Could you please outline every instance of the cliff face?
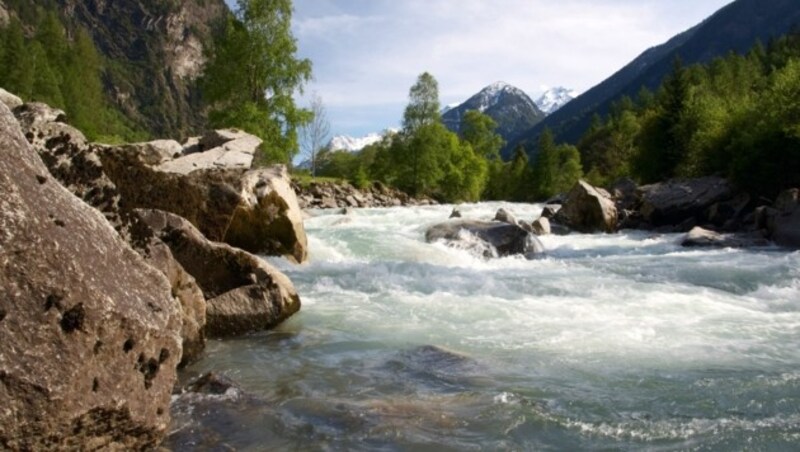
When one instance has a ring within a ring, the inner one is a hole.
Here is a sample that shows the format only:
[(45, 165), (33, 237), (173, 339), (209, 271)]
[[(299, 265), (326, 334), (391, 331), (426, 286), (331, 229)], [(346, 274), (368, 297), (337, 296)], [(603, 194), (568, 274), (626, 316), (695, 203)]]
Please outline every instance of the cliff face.
[(213, 27), (223, 19), (228, 10), (222, 0), (139, 0), (131, 1), (91, 0), (60, 0), (65, 15), (90, 30), (99, 49), (113, 64), (109, 67), (106, 83), (112, 96), (127, 116), (157, 136), (184, 136), (203, 127), (204, 113), (196, 82), (205, 62), (204, 49), (212, 43), (211, 35)]
[[(91, 34), (96, 46), (106, 59), (104, 82), (108, 96), (131, 121), (154, 136), (184, 137), (200, 131), (205, 125), (204, 107), (196, 84), (205, 62), (205, 51), (212, 43), (212, 34), (215, 27), (223, 22), (229, 11), (223, 0), (56, 0), (33, 0), (43, 11), (56, 7), (69, 28), (82, 25)], [(14, 5), (7, 3), (14, 13)]]

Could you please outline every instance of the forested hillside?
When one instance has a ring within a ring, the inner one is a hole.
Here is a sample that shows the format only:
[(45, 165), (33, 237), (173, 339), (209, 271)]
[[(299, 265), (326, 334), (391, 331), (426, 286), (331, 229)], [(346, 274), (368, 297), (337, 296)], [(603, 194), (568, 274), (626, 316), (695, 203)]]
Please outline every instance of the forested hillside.
[(534, 152), (537, 138), (545, 128), (551, 128), (557, 140), (575, 144), (590, 125), (593, 113), (604, 115), (608, 113), (612, 102), (624, 95), (634, 97), (643, 86), (653, 91), (671, 70), (674, 58), (679, 55), (686, 64), (706, 63), (731, 51), (741, 54), (747, 52), (759, 39), (766, 44), (770, 39), (784, 35), (800, 24), (800, 11), (797, 0), (737, 0), (719, 11), (695, 27), (675, 37), (663, 45), (650, 49), (609, 78), (572, 101), (524, 134), (517, 143), (523, 143), (529, 152)]
[(206, 109), (197, 83), (213, 41), (212, 32), (223, 25), (229, 12), (222, 0), (192, 0), (179, 2), (167, 0), (104, 1), (100, 0), (0, 0), (0, 10), (6, 11), (7, 21), (0, 34), (0, 45), (3, 61), (0, 85), (28, 100), (41, 100), (67, 110), (71, 122), (86, 132), (91, 139), (132, 140), (147, 137), (183, 137), (197, 132), (206, 126)]
[(708, 64), (685, 67), (679, 59), (674, 60), (672, 71), (655, 93), (644, 89), (636, 98), (624, 97), (614, 104), (605, 120), (597, 116), (579, 144), (585, 168), (594, 183), (604, 184), (621, 177), (631, 177), (642, 182), (653, 182), (675, 177), (692, 177), (708, 175), (720, 175), (728, 177), (748, 192), (773, 197), (783, 189), (800, 185), (800, 35), (794, 34), (775, 40), (768, 47), (758, 44), (743, 56), (733, 53), (724, 58), (717, 58)]

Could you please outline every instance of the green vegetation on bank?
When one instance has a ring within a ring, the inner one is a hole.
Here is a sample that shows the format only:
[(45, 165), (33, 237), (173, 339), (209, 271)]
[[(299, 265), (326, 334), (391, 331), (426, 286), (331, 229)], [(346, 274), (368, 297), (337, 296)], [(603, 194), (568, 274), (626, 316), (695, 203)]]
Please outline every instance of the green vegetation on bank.
[(729, 178), (741, 188), (753, 194), (773, 197), (783, 189), (800, 185), (800, 34), (779, 38), (766, 47), (758, 43), (746, 56), (733, 54), (713, 60), (710, 64), (685, 67), (677, 59), (671, 73), (655, 93), (644, 90), (635, 99), (625, 98), (618, 101), (606, 119), (596, 118), (578, 145), (591, 183), (603, 185), (621, 177), (629, 177), (644, 183), (659, 181), (674, 177), (695, 177), (707, 175), (721, 175)]
[(0, 31), (0, 86), (28, 101), (39, 101), (64, 110), (73, 125), (82, 131), (90, 140), (111, 142), (130, 141), (146, 138), (146, 134), (131, 127), (120, 113), (109, 103), (104, 92), (102, 77), (104, 69), (104, 63), (87, 31), (79, 26), (71, 31), (69, 40), (67, 30), (55, 10), (45, 11), (40, 8), (29, 7), (23, 10), (24, 16), (30, 20), (38, 19), (35, 35), (27, 37), (22, 22), (13, 17), (8, 26)]
[(209, 118), (210, 125), (217, 128), (236, 127), (263, 138), (264, 161), (272, 163), (289, 163), (298, 151), (298, 128), (311, 119), (309, 112), (297, 107), (294, 100), (295, 91), (311, 78), (311, 61), (296, 58), (297, 44), (291, 33), (292, 0), (238, 0), (236, 9), (218, 36), (201, 84), (203, 95), (210, 107)]

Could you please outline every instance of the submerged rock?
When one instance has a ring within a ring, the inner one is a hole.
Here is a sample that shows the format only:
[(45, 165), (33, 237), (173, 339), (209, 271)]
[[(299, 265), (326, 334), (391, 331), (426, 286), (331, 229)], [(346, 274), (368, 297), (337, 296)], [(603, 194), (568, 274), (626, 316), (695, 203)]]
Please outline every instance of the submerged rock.
[(176, 380), (176, 366), (181, 357), (181, 318), (179, 305), (172, 298), (166, 277), (151, 267), (119, 237), (104, 216), (59, 185), (24, 137), (20, 126), (4, 104), (0, 104), (0, 203), (0, 393), (0, 448), (15, 450), (141, 450), (157, 447), (169, 424), (170, 395)]
[(210, 337), (227, 337), (272, 328), (300, 310), (300, 299), (292, 283), (285, 275), (257, 257), (225, 244), (210, 242), (187, 220), (167, 212), (152, 210), (139, 211), (143, 219), (171, 249), (174, 256), (197, 281), (207, 300), (205, 332)]
[(502, 257), (514, 255), (522, 255), (529, 259), (534, 258), (544, 252), (544, 248), (540, 241), (531, 233), (516, 225), (494, 222), (487, 222), (467, 220), (453, 220), (448, 222), (435, 225), (429, 228), (426, 233), (426, 241), (430, 243), (442, 240), (451, 246), (478, 251), (486, 257)]
[(682, 239), (681, 244), (684, 247), (700, 247), (723, 248), (744, 248), (765, 246), (769, 245), (769, 241), (758, 233), (744, 234), (723, 234), (699, 227), (695, 227)]
[(618, 218), (616, 206), (605, 191), (594, 187), (583, 181), (579, 181), (569, 193), (562, 207), (555, 216), (554, 220), (576, 231), (587, 233), (604, 232), (611, 233), (616, 231)]

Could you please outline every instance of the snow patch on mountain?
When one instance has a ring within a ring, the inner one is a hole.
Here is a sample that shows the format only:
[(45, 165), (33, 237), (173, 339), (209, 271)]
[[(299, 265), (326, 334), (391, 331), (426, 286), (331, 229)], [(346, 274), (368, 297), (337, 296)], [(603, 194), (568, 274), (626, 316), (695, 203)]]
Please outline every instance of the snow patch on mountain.
[(548, 115), (553, 113), (578, 96), (578, 93), (574, 90), (569, 89), (562, 87), (554, 87), (556, 88), (547, 89), (539, 99), (535, 101), (536, 104), (541, 111)]

